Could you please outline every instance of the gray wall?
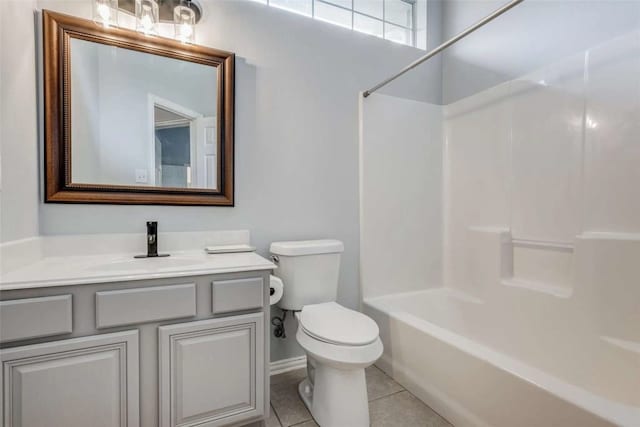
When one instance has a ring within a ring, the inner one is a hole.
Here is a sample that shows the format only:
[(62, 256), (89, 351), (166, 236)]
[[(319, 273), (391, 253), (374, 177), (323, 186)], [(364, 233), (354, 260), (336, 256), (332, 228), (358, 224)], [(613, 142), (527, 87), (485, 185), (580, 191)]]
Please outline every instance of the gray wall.
[[(222, 1), (204, 0), (204, 20), (197, 27), (198, 43), (236, 52), (236, 206), (232, 208), (39, 204), (39, 230), (41, 234), (59, 234), (144, 231), (145, 220), (156, 219), (163, 231), (250, 229), (254, 243), (262, 254), (267, 254), (269, 242), (286, 239), (337, 238), (345, 242), (338, 301), (354, 308), (359, 302), (358, 279), (358, 94), (424, 53), (420, 51), (248, 1)], [(33, 1), (11, 0), (3, 2), (2, 32), (9, 30), (12, 40), (21, 40), (20, 44), (5, 51), (6, 39), (2, 46), (2, 75), (15, 80), (6, 95), (3, 81), (2, 111), (11, 110), (19, 118), (2, 122), (2, 135), (9, 148), (3, 146), (2, 168), (3, 180), (2, 205), (4, 241), (38, 234), (35, 213), (41, 199), (36, 180), (38, 168), (33, 34)], [(432, 66), (430, 73), (425, 66), (382, 92), (433, 102), (439, 95), (439, 69)], [(39, 1), (37, 6), (85, 17), (90, 17), (90, 1)], [(291, 327), (287, 343), (273, 342), (272, 361), (299, 354)]]
[(37, 118), (34, 51), (33, 10), (36, 1), (22, 0), (20, 1), (3, 1), (0, 7), (0, 136), (1, 176), (0, 189), (0, 241), (8, 241), (38, 235), (38, 167)]

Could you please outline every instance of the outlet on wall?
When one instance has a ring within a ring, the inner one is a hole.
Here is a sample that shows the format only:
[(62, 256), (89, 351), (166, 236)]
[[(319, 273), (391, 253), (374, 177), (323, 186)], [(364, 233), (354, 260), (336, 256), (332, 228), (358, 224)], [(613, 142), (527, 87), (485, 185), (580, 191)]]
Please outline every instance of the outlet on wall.
[(148, 182), (147, 173), (147, 169), (136, 169), (135, 172), (135, 182), (138, 183), (146, 183)]

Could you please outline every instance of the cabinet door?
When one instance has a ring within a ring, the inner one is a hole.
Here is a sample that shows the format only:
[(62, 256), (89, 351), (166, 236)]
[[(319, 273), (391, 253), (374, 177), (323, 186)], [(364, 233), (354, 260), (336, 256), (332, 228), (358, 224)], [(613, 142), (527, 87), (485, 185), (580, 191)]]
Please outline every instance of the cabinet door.
[(139, 426), (138, 392), (138, 331), (123, 332), (43, 343), (0, 350), (0, 359), (2, 363), (2, 389), (0, 396), (2, 403), (2, 418), (4, 427), (84, 427)]
[(263, 415), (265, 410), (264, 394), (265, 364), (263, 313), (244, 315), (159, 327), (159, 349), (160, 423), (161, 427), (186, 426), (222, 426)]

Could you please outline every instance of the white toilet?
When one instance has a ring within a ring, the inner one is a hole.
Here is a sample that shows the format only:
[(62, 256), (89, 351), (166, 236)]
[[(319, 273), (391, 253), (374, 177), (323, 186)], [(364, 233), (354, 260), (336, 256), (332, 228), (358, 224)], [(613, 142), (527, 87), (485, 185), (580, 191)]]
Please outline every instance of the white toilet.
[(308, 241), (274, 242), (269, 248), (278, 267), (275, 273), (284, 283), (284, 293), (278, 305), (281, 309), (294, 311), (298, 322), (296, 338), (307, 354), (307, 378), (300, 383), (298, 392), (320, 427), (369, 427), (368, 402), (364, 369), (372, 364), (381, 356), (383, 349), (377, 324), (364, 314), (344, 307), (335, 302), (336, 298), (341, 254), (344, 249), (342, 242), (335, 240), (314, 240)]

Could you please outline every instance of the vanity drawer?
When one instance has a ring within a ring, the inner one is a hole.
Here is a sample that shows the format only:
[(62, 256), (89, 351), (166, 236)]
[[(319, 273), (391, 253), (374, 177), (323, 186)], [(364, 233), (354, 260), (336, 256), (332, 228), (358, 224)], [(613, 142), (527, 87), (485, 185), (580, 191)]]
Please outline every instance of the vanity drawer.
[(72, 332), (72, 295), (53, 296), (0, 301), (0, 342), (5, 342), (63, 334)]
[(96, 293), (96, 328), (103, 328), (156, 321), (169, 320), (179, 318), (196, 316), (196, 287), (194, 283), (187, 284), (105, 291)]
[(259, 277), (248, 278), (225, 280), (214, 280), (212, 283), (212, 309), (213, 313), (221, 313), (259, 308), (263, 307), (264, 294), (263, 283), (263, 279)]

